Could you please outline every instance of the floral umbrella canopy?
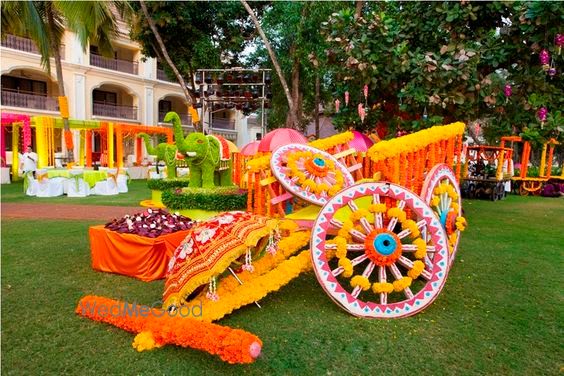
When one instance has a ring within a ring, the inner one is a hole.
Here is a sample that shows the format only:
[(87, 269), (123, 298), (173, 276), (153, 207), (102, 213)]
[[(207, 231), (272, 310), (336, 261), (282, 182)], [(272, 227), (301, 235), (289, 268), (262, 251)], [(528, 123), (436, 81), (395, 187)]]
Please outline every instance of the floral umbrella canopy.
[(349, 146), (353, 148), (359, 152), (366, 152), (374, 143), (374, 141), (364, 134), (358, 131), (353, 131), (354, 139), (349, 142)]
[(260, 142), (259, 146), (258, 151), (263, 152), (273, 152), (280, 147), (293, 143), (302, 144), (307, 144), (307, 140), (304, 135), (297, 131), (293, 129), (287, 128), (279, 128), (267, 133), (264, 137)]
[(265, 240), (271, 239), (278, 220), (239, 211), (232, 211), (223, 213), (193, 227), (184, 240), (175, 251), (170, 261), (165, 284), (165, 290), (163, 296), (164, 303), (163, 308), (176, 307), (186, 303), (186, 298), (200, 286), (210, 282), (210, 288), (207, 295), (209, 299), (216, 300), (215, 289), (215, 278), (221, 274), (241, 256), (245, 254), (245, 260), (241, 268), (252, 271), (252, 260), (261, 250)]
[(257, 154), (260, 142), (261, 141), (252, 141), (241, 148), (241, 154), (245, 156), (252, 156), (256, 154)]

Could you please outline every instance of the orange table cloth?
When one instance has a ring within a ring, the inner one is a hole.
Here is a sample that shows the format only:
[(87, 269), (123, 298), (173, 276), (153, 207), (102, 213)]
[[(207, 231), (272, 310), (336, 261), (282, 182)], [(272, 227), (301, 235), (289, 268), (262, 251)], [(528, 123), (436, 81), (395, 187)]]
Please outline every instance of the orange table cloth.
[(151, 238), (130, 234), (123, 234), (108, 230), (102, 225), (89, 227), (89, 232), (93, 269), (105, 272), (115, 273), (134, 277), (144, 281), (150, 281), (165, 278), (169, 261), (177, 247), (188, 234), (188, 230), (180, 231), (155, 238)]

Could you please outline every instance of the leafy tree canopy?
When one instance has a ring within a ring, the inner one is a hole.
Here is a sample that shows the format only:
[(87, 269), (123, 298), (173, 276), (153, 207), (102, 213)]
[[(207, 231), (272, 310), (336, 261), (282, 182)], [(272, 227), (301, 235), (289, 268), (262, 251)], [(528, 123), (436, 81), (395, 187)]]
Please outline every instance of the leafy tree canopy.
[[(196, 69), (203, 68), (222, 68), (239, 65), (240, 53), (254, 36), (254, 27), (248, 19), (247, 13), (239, 2), (218, 1), (206, 2), (194, 1), (178, 2), (172, 1), (146, 2), (149, 13), (154, 21), (174, 63), (182, 74), (189, 77), (189, 81), (193, 83), (193, 75)], [(166, 65), (161, 57), (155, 38), (138, 5), (133, 1), (132, 6), (136, 11), (131, 21), (132, 25), (131, 38), (141, 43), (143, 55), (159, 58)], [(166, 66), (164, 71), (171, 72)]]
[[(553, 136), (562, 139), (563, 128), (560, 110), (564, 101), (563, 78), (564, 59), (555, 43), (555, 38), (564, 20), (563, 7), (555, 2), (508, 2), (476, 3), (462, 2), (402, 2), (366, 3), (362, 17), (355, 20), (353, 7), (332, 15), (322, 26), (323, 34), (330, 46), (327, 50), (328, 64), (334, 67), (334, 95), (344, 102), (344, 91), (350, 92), (350, 104), (337, 114), (335, 122), (343, 127), (353, 125), (357, 128), (369, 130), (378, 124), (384, 124), (394, 129), (414, 130), (430, 126), (441, 121), (463, 120), (467, 122), (482, 118), (488, 140), (512, 133), (522, 133), (524, 137), (538, 142)], [(359, 118), (356, 105), (365, 102), (362, 89), (365, 84), (369, 85), (368, 113), (363, 123)], [(542, 50), (548, 51), (556, 68), (556, 74), (549, 75), (548, 66), (542, 67), (538, 57)], [(541, 106), (548, 109), (547, 119), (542, 124), (537, 115)], [(507, 95), (506, 84), (511, 87), (511, 95)]]

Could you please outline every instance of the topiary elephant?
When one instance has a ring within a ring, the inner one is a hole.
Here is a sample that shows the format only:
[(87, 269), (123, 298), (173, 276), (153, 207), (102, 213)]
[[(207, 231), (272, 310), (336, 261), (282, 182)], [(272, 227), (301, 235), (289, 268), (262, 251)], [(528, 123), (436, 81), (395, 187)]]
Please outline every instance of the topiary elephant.
[(154, 155), (157, 159), (157, 163), (160, 161), (164, 161), (167, 167), (167, 172), (168, 178), (172, 179), (176, 178), (176, 158), (177, 148), (175, 145), (164, 143), (159, 143), (156, 147), (152, 147), (149, 135), (145, 133), (140, 133), (136, 135), (144, 139), (146, 148), (149, 155)]
[(232, 165), (229, 148), (225, 140), (221, 136), (206, 135), (202, 133), (191, 133), (185, 139), (182, 130), (180, 120), (177, 114), (173, 112), (168, 112), (163, 120), (166, 122), (172, 122), (173, 126), (176, 145), (179, 152), (184, 155), (190, 170), (189, 187), (195, 187), (212, 188), (217, 185), (222, 186), (233, 186), (231, 175)]

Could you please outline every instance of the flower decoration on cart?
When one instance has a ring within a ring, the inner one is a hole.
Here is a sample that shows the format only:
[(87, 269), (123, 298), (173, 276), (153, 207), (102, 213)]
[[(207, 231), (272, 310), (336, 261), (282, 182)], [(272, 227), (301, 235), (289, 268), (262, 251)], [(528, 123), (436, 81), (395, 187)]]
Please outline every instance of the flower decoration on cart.
[[(462, 211), (458, 179), (461, 161), (460, 156), (464, 123), (435, 127), (394, 140), (376, 143), (368, 149), (369, 167), (361, 166), (368, 176), (379, 176), (388, 180), (365, 179), (355, 183), (348, 157), (355, 152), (339, 145), (353, 140), (353, 133), (349, 132), (306, 145), (290, 144), (279, 147), (270, 155), (259, 156), (247, 162), (248, 184), (248, 212), (227, 212), (194, 225), (174, 253), (169, 263), (161, 312), (180, 312), (196, 302), (201, 302), (202, 315), (190, 321), (140, 323), (131, 318), (122, 322), (111, 322), (99, 317), (90, 317), (138, 333), (133, 346), (139, 350), (155, 348), (169, 342), (201, 349), (218, 355), (228, 362), (246, 363), (254, 361), (262, 349), (261, 341), (252, 334), (210, 324), (245, 305), (256, 304), (268, 294), (280, 289), (302, 273), (313, 269), (318, 281), (331, 299), (350, 314), (360, 317), (389, 319), (410, 316), (427, 308), (437, 298), (445, 283), (457, 250), (461, 233), (467, 227)], [(300, 202), (288, 210), (272, 211), (272, 206), (286, 201)], [(217, 344), (203, 343), (197, 335), (203, 327), (212, 333), (204, 336)], [(280, 185), (272, 189), (273, 182)]]

